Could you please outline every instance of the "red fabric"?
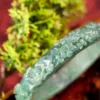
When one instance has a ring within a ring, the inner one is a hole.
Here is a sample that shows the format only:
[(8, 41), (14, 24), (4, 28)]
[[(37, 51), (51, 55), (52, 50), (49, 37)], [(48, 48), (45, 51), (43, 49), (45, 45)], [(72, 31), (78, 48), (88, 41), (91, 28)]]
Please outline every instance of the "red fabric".
[(9, 90), (14, 88), (14, 86), (21, 80), (21, 76), (17, 73), (19, 72), (14, 72), (7, 77), (6, 78), (4, 81), (5, 85), (4, 83), (3, 88), (4, 92), (8, 92)]
[(7, 39), (6, 32), (7, 27), (9, 26), (11, 21), (10, 22), (10, 17), (8, 15), (8, 9), (12, 6), (10, 4), (11, 0), (0, 0), (0, 44), (5, 40)]
[(85, 4), (86, 6), (87, 12), (83, 18), (82, 16), (82, 18), (77, 20), (73, 22), (70, 22), (69, 25), (70, 28), (73, 29), (80, 26), (81, 25), (86, 23), (90, 21), (96, 21), (94, 22), (98, 21), (96, 22), (100, 21), (100, 0), (85, 0)]

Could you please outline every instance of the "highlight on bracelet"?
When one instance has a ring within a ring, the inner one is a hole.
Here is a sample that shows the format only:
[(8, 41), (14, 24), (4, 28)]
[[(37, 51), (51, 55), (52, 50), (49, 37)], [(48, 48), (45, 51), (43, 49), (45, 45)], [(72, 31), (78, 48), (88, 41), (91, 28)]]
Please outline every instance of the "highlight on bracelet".
[(59, 68), (65, 62), (77, 53), (88, 46), (89, 46), (97, 40), (100, 39), (100, 32), (99, 34), (100, 28), (100, 24), (90, 23), (84, 27), (71, 32), (70, 31), (70, 35), (67, 37), (65, 37), (59, 41), (59, 42), (55, 44), (53, 48), (49, 51), (41, 58), (39, 59), (33, 67), (34, 68), (28, 68), (21, 82), (15, 88), (16, 99), (19, 100), (21, 97), (22, 99), (20, 100), (30, 100), (30, 99), (32, 95), (38, 87), (48, 76), (49, 75)]
[(0, 18), (1, 22), (0, 31), (0, 100), (100, 100), (100, 67), (99, 69), (100, 61), (100, 23), (99, 4), (100, 4), (99, 0), (40, 0), (12, 0), (14, 1), (8, 0), (8, 1), (4, 0), (0, 2), (1, 6)]

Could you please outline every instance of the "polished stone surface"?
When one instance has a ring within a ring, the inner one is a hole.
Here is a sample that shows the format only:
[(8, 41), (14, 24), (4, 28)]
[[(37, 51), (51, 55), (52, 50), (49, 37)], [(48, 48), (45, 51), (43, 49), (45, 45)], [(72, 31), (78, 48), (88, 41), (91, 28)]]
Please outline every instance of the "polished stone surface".
[[(53, 48), (49, 51), (42, 57), (40, 58), (32, 68), (28, 68), (22, 80), (19, 84), (16, 85), (14, 92), (16, 95), (16, 99), (19, 100), (30, 100), (32, 95), (36, 90), (41, 83), (50, 75), (60, 67), (61, 67), (62, 64), (67, 61), (73, 56), (79, 52), (93, 43), (97, 40), (100, 39), (100, 25), (95, 23), (90, 23), (86, 25), (87, 26), (75, 30), (69, 33), (71, 34), (67, 37), (65, 37), (56, 43)], [(74, 73), (72, 73), (73, 75), (74, 77)], [(73, 71), (73, 68), (72, 69)]]

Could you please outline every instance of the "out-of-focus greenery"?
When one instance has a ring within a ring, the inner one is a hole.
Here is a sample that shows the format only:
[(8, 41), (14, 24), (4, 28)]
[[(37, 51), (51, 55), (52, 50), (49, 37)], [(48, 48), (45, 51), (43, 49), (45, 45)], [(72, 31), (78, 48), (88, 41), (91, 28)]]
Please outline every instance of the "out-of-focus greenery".
[(9, 27), (8, 32), (8, 39), (7, 41), (3, 43), (3, 49), (4, 50), (0, 49), (0, 59), (2, 59), (7, 67), (8, 70), (12, 70), (10, 69), (15, 68), (20, 72), (24, 72), (25, 70), (28, 66), (32, 66), (37, 60), (38, 59), (53, 46), (54, 43), (63, 36), (67, 34), (68, 30), (69, 30), (67, 26), (67, 22), (74, 18), (78, 11), (79, 12), (84, 13), (85, 9), (84, 8), (83, 0), (14, 0), (12, 3), (12, 7), (9, 11), (9, 15), (11, 16), (13, 22), (11, 27)]

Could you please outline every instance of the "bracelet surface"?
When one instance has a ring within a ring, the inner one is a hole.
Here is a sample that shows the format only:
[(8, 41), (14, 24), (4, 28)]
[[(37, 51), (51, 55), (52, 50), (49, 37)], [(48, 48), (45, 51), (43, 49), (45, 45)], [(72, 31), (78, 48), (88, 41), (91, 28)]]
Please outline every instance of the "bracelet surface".
[[(83, 27), (70, 32), (69, 36), (67, 36), (62, 39), (55, 44), (53, 48), (49, 51), (42, 57), (36, 62), (32, 68), (28, 68), (23, 78), (20, 83), (15, 86), (14, 92), (16, 96), (16, 100), (31, 100), (32, 98), (32, 94), (36, 92), (36, 91), (39, 87), (49, 76), (55, 72), (66, 62), (71, 58), (81, 51), (94, 43), (98, 40), (100, 40), (100, 24), (92, 23), (90, 23)], [(44, 100), (39, 98), (38, 100)]]
[(30, 100), (50, 100), (47, 98), (51, 98), (53, 97), (60, 92), (70, 85), (74, 86), (72, 85), (74, 84), (73, 82), (79, 77), (84, 75), (84, 72), (88, 70), (97, 59), (99, 59), (100, 55), (100, 42), (98, 42), (94, 44), (85, 49), (79, 53), (74, 57), (68, 61), (63, 65), (61, 66), (59, 70), (50, 76), (46, 81), (42, 83), (42, 85), (38, 87), (37, 91), (34, 93), (33, 94), (32, 99)]

